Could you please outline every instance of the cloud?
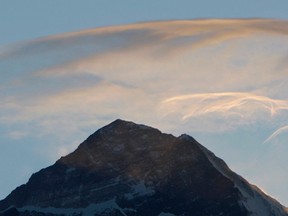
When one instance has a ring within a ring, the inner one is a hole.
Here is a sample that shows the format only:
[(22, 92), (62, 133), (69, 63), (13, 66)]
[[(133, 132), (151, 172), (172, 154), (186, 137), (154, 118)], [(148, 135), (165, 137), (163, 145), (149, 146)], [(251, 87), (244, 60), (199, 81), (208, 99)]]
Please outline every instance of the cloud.
[(219, 93), (208, 93), (196, 94), (182, 95), (173, 97), (166, 99), (161, 103), (165, 104), (177, 106), (174, 109), (168, 108), (169, 112), (174, 112), (180, 110), (185, 111), (176, 105), (181, 103), (183, 104), (179, 106), (183, 106), (188, 108), (187, 113), (183, 116), (183, 120), (190, 118), (196, 115), (203, 115), (214, 112), (217, 113), (225, 113), (225, 115), (229, 115), (229, 112), (234, 113), (240, 116), (244, 115), (243, 111), (248, 111), (248, 113), (255, 112), (255, 109), (259, 110), (263, 109), (269, 111), (272, 116), (277, 113), (278, 110), (288, 110), (288, 101), (282, 100), (277, 100), (273, 99), (263, 96), (256, 95), (251, 93), (233, 92), (223, 92)]
[[(71, 89), (67, 89), (65, 88), (52, 94), (41, 97), (30, 97), (28, 101), (16, 98), (12, 101), (13, 107), (9, 106), (9, 112), (2, 109), (2, 123), (10, 124), (29, 123), (37, 126), (41, 132), (39, 133), (54, 133), (57, 131), (61, 131), (66, 134), (75, 131), (79, 128), (93, 125), (98, 121), (98, 126), (100, 126), (101, 119), (105, 118), (111, 121), (121, 116), (132, 119), (149, 118), (149, 113), (153, 113), (152, 107), (155, 107), (155, 101), (142, 89), (123, 85), (110, 83), (106, 81), (101, 81), (93, 86)], [(144, 112), (137, 112), (143, 109), (147, 110)]]
[[(221, 92), (219, 93), (204, 93), (180, 95), (167, 98), (162, 101), (159, 109), (163, 116), (167, 118), (177, 118), (181, 121), (186, 122), (194, 122), (193, 128), (196, 130), (200, 130), (208, 132), (211, 131), (215, 132), (220, 131), (234, 129), (238, 127), (247, 125), (269, 123), (279, 112), (288, 110), (288, 101), (284, 100), (278, 100), (263, 96), (262, 96), (247, 92)], [(205, 127), (201, 127), (201, 125), (205, 125)]]
[[(104, 28), (49, 37), (16, 46), (9, 51), (2, 53), (0, 59), (3, 70), (11, 70), (0, 84), (2, 98), (0, 112), (1, 122), (35, 121), (52, 131), (57, 121), (70, 122), (94, 122), (92, 118), (102, 119), (104, 115), (111, 118), (120, 116), (149, 123), (165, 122), (196, 121), (196, 117), (201, 119), (206, 118), (207, 124), (216, 125), (212, 121), (222, 119), (228, 122), (231, 118), (231, 128), (245, 122), (256, 122), (288, 110), (284, 92), (286, 86), (278, 84), (288, 82), (285, 66), (279, 67), (286, 51), (284, 44), (287, 44), (285, 22), (280, 21), (255, 19), (256, 20), (204, 20), (143, 23), (125, 26)], [(211, 130), (222, 128), (213, 126)]]
[[(281, 21), (254, 19), (251, 20), (205, 20), (144, 23), (124, 26), (102, 28), (89, 30), (73, 33), (68, 33), (49, 37), (15, 45), (9, 48), (3, 48), (0, 57), (0, 61), (4, 62), (4, 67), (7, 63), (7, 70), (16, 72), (20, 70), (22, 74), (25, 72), (38, 71), (47, 68), (53, 68), (56, 66), (61, 66), (94, 56), (99, 55), (99, 56), (137, 50), (143, 50), (153, 48), (155, 52), (151, 57), (155, 59), (160, 59), (167, 56), (174, 57), (181, 53), (216, 45), (231, 41), (236, 41), (241, 39), (257, 37), (262, 35), (275, 37), (285, 36), (287, 32), (286, 22)], [(25, 63), (25, 67), (17, 67), (20, 63)], [(17, 60), (18, 64), (12, 64)]]
[(264, 144), (270, 142), (275, 138), (282, 133), (286, 132), (287, 130), (288, 132), (288, 125), (284, 126), (279, 128), (274, 132), (263, 142)]
[(10, 131), (8, 134), (9, 137), (13, 139), (21, 139), (29, 135), (27, 132), (23, 131)]

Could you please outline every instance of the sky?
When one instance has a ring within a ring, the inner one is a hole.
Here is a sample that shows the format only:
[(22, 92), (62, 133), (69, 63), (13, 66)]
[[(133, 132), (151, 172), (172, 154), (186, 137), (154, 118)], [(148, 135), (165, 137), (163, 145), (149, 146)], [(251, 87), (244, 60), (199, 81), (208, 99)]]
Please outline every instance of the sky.
[(163, 0), (146, 1), (124, 0), (120, 2), (109, 0), (84, 0), (80, 2), (77, 0), (51, 0), (46, 2), (34, 0), (17, 1), (13, 0), (0, 0), (0, 25), (1, 29), (0, 40), (0, 45), (18, 42), (23, 40), (27, 40), (45, 36), (67, 32), (72, 32), (95, 27), (117, 25), (138, 22), (159, 20), (182, 19), (217, 18), (253, 18), (258, 17), (284, 19), (288, 19), (287, 10), (288, 2), (285, 0), (276, 0), (272, 2), (271, 0), (244, 0), (240, 1), (222, 0), (215, 1), (207, 0), (196, 1), (194, 0), (171, 0), (167, 1)]
[(0, 0), (0, 69), (1, 73), (0, 86), (0, 174), (0, 199), (5, 197), (16, 187), (26, 182), (33, 173), (44, 167), (51, 165), (60, 157), (72, 151), (94, 131), (118, 118), (149, 125), (178, 136), (183, 133), (189, 134), (226, 161), (231, 168), (272, 196), (276, 198), (284, 205), (288, 205), (288, 189), (286, 185), (288, 178), (287, 158), (288, 122), (288, 99), (286, 93), (288, 89), (287, 65), (288, 41), (287, 1), (210, 1), (139, 1), (117, 1), (50, 1), (44, 3), (36, 0), (18, 1)]

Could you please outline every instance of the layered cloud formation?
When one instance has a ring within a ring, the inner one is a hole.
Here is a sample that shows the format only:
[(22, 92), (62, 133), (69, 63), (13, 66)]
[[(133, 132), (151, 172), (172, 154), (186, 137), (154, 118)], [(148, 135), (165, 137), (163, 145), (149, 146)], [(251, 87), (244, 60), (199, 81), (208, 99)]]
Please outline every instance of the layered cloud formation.
[[(232, 138), (232, 134), (240, 134), (249, 136), (253, 133), (258, 134), (246, 141), (252, 145), (247, 151), (257, 155), (250, 162), (257, 158), (258, 165), (271, 157), (271, 152), (275, 153), (275, 149), (267, 151), (272, 144), (287, 142), (288, 112), (288, 70), (287, 66), (288, 50), (288, 22), (284, 21), (253, 19), (251, 20), (203, 20), (144, 23), (124, 26), (102, 28), (53, 36), (4, 48), (0, 52), (0, 68), (2, 72), (0, 83), (0, 127), (4, 128), (1, 143), (37, 136), (56, 144), (45, 146), (47, 152), (59, 151), (60, 155), (72, 149), (70, 144), (116, 118), (121, 118), (154, 126), (171, 133), (186, 133), (195, 134), (217, 148), (217, 143), (212, 142), (224, 134), (231, 138), (222, 141), (228, 145), (235, 145), (234, 152), (243, 146), (242, 140)], [(288, 203), (288, 198), (281, 194), (273, 183), (261, 179), (265, 172), (253, 175), (253, 171), (245, 168), (244, 151), (236, 160), (230, 159), (231, 152), (218, 148), (219, 154), (230, 162), (237, 169)], [(283, 175), (283, 166), (274, 175)], [(260, 148), (265, 148), (262, 155)], [(288, 180), (288, 173), (283, 179)]]

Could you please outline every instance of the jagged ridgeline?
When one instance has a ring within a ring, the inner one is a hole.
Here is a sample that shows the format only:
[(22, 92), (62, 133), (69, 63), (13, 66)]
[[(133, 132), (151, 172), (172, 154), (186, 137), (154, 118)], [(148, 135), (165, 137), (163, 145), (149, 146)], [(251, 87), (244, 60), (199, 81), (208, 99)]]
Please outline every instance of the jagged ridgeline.
[(187, 134), (179, 137), (163, 133), (156, 129), (122, 120), (117, 120), (90, 135), (73, 153), (59, 159), (55, 164), (32, 175), (27, 183), (17, 188), (5, 199), (0, 202), (0, 215), (24, 216), (29, 215), (33, 216), (72, 215), (103, 216), (107, 215), (120, 216), (204, 216), (208, 215), (239, 216), (257, 215), (262, 216), (284, 216), (288, 215), (284, 207), (228, 168), (225, 163)]

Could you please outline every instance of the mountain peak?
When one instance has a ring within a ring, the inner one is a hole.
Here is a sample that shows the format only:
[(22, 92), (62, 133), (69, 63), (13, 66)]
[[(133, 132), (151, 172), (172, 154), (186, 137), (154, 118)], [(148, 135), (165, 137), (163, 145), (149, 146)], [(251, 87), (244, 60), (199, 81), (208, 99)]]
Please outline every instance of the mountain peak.
[(125, 133), (132, 133), (133, 131), (142, 130), (151, 130), (160, 132), (159, 130), (142, 124), (137, 124), (131, 121), (127, 121), (120, 119), (116, 119), (116, 120), (105, 126), (97, 131), (93, 134), (91, 135), (93, 136), (97, 134), (102, 134), (107, 133), (111, 134), (114, 133), (118, 134)]
[(116, 119), (116, 120), (107, 125), (108, 126), (103, 127), (103, 129), (110, 128), (121, 128), (125, 129), (130, 128), (147, 129), (152, 129), (157, 130), (157, 129), (141, 124), (137, 124), (131, 121), (128, 121), (120, 119)]
[[(27, 183), (17, 188), (5, 199), (0, 202), (0, 212), (18, 212), (20, 216), (29, 215), (111, 215), (143, 216), (178, 215), (201, 215), (246, 216), (250, 215), (273, 216), (284, 216), (288, 215), (280, 204), (258, 191), (253, 189), (251, 185), (229, 169), (226, 164), (202, 146), (193, 138), (186, 134), (176, 137), (161, 132), (155, 128), (118, 119), (100, 129), (89, 137), (72, 153), (60, 159), (53, 165), (33, 174)], [(256, 207), (251, 207), (251, 203), (257, 203)]]
[(192, 141), (193, 142), (197, 142), (193, 137), (187, 134), (183, 134), (178, 137), (178, 138), (182, 140)]
[(106, 127), (110, 125), (131, 125), (136, 126), (137, 124), (131, 121), (129, 121), (121, 119), (117, 119), (115, 120), (106, 126)]

